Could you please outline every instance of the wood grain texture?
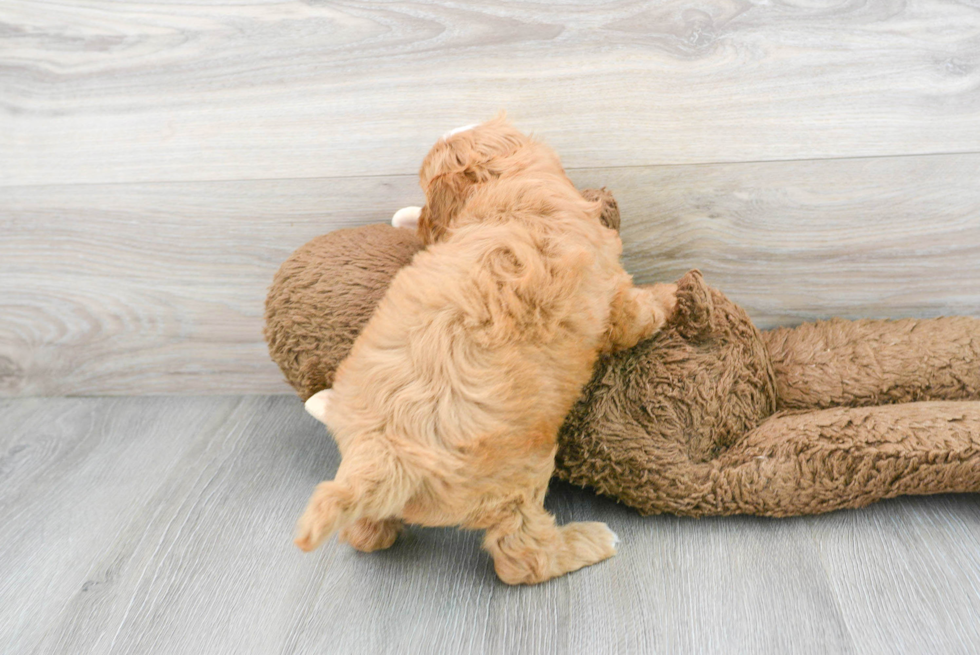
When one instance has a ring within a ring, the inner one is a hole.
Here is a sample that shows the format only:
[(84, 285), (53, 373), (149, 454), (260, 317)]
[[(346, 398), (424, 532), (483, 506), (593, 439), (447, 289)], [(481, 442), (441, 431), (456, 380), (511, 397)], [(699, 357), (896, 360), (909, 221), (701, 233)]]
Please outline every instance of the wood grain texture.
[(269, 357), (261, 335), (263, 302), (274, 272), (291, 251), (312, 237), (341, 227), (389, 220), (389, 208), (417, 199), (413, 181), (406, 177), (321, 181), (281, 181), (181, 184), (83, 186), (6, 189), (0, 201), (0, 331), (0, 393), (35, 395), (158, 393), (216, 393), (285, 391), (289, 389)]
[(642, 282), (675, 279), (692, 268), (701, 268), (709, 282), (746, 308), (757, 325), (764, 328), (830, 317), (918, 318), (951, 315), (980, 315), (980, 156), (971, 155), (695, 166), (605, 170), (577, 176), (579, 185), (607, 184), (625, 208), (622, 230), (625, 266)]
[[(812, 526), (813, 538), (829, 575), (849, 632), (859, 652), (972, 653), (980, 642), (980, 586), (977, 575), (980, 570), (980, 550), (976, 537), (980, 528), (980, 496), (974, 494), (961, 497), (908, 498), (899, 503), (870, 507), (860, 512), (835, 514)], [(866, 532), (864, 538), (855, 538), (856, 531), (865, 530), (869, 524), (874, 526), (873, 536)], [(923, 605), (943, 608), (940, 612), (919, 612)], [(961, 594), (964, 582), (971, 587), (969, 592)], [(959, 600), (953, 604), (946, 603), (952, 596)]]
[[(261, 334), (264, 296), (276, 269), (292, 250), (315, 236), (337, 228), (387, 220), (394, 209), (423, 201), (413, 175), (345, 179), (13, 187), (0, 194), (0, 379), (0, 395), (46, 395), (166, 393), (289, 393), (268, 355)], [(949, 156), (586, 170), (572, 173), (580, 187), (607, 185), (618, 197), (622, 213), (626, 265), (640, 283), (675, 279), (691, 268), (702, 268), (709, 282), (742, 304), (762, 328), (833, 316), (923, 317), (944, 314), (980, 314), (980, 155)]]
[(521, 127), (539, 132), (558, 148), (570, 168), (663, 164), (776, 160), (980, 151), (980, 7), (972, 0), (833, 2), (681, 0), (606, 2), (290, 2), (150, 2), (6, 0), (0, 10), (0, 185), (332, 177), (413, 173), (432, 141), (449, 128), (481, 120), (506, 107)]
[[(188, 399), (177, 406), (172, 402), (153, 406), (122, 400), (87, 401), (29, 400), (23, 405), (0, 404), (0, 462), (0, 525), (4, 526), (0, 543), (0, 613), (0, 642), (5, 653), (71, 652), (71, 644), (63, 644), (61, 636), (52, 632), (64, 617), (71, 627), (79, 620), (71, 610), (74, 603), (86, 605), (84, 622), (92, 641), (83, 652), (103, 652), (114, 634), (101, 618), (106, 614), (120, 618), (131, 611), (130, 598), (105, 594), (122, 578), (132, 582), (144, 576), (146, 561), (168, 546), (143, 528), (155, 519), (166, 522), (176, 509), (167, 498), (196, 480), (188, 466), (211, 451), (211, 438), (240, 400), (214, 397), (205, 401)], [(170, 514), (159, 514), (164, 507)]]
[(412, 528), (390, 550), (365, 556), (332, 540), (311, 556), (300, 553), (290, 542), (291, 527), (315, 482), (334, 473), (339, 456), (331, 440), (292, 397), (0, 399), (0, 623), (0, 651), (15, 653), (434, 653), (624, 653), (795, 653), (970, 652), (980, 634), (980, 503), (976, 494), (887, 501), (863, 510), (792, 519), (644, 517), (587, 491), (555, 483), (547, 503), (561, 521), (603, 520), (623, 538), (620, 554), (607, 562), (536, 587), (509, 588), (497, 580), (474, 532)]

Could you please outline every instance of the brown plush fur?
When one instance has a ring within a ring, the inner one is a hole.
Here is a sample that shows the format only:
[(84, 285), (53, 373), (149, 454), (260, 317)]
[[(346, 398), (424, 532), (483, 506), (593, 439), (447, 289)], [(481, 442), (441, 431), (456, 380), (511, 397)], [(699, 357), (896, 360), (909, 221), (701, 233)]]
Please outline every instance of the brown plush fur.
[(847, 321), (837, 319), (770, 331), (763, 335), (775, 369), (779, 409), (809, 409), (842, 406), (865, 406), (933, 400), (976, 400), (980, 386), (980, 333), (977, 329), (977, 319), (966, 317), (945, 317), (927, 321), (907, 319), (892, 321), (861, 320)]
[(355, 339), (365, 326), (399, 270), (408, 264), (423, 245), (413, 231), (378, 224), (339, 230), (316, 238), (297, 249), (279, 268), (268, 293), (265, 308), (265, 336), (271, 357), (279, 366), (287, 380), (304, 401), (318, 391), (332, 387), (337, 366), (348, 354)]
[(668, 318), (674, 306), (673, 285), (637, 289), (618, 261), (622, 246), (617, 232), (602, 225), (600, 203), (587, 201), (568, 180), (554, 152), (498, 119), (438, 142), (422, 164), (421, 182), (427, 196), (418, 231), (428, 247), (396, 274), (382, 300), (336, 372), (323, 417), (338, 444), (343, 459), (334, 480), (319, 484), (297, 525), (296, 544), (310, 551), (338, 528), (352, 545), (367, 551), (391, 545), (400, 520), (422, 525), (454, 525), (486, 531), (484, 543), (502, 580), (509, 583), (537, 583), (602, 560), (615, 553), (615, 537), (603, 523), (574, 523), (559, 528), (542, 503), (552, 474), (558, 428), (590, 377), (598, 354), (628, 348), (655, 333)]

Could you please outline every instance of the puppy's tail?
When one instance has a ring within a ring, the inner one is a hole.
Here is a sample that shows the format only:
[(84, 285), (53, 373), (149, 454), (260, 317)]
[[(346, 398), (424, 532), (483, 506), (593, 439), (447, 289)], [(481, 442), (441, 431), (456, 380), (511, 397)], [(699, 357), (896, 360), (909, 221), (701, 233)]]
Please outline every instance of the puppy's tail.
[(322, 482), (317, 486), (297, 524), (295, 542), (298, 547), (307, 552), (314, 550), (333, 533), (362, 518), (381, 520), (397, 515), (416, 492), (418, 480), (392, 451), (382, 443), (355, 443), (344, 457), (334, 480)]

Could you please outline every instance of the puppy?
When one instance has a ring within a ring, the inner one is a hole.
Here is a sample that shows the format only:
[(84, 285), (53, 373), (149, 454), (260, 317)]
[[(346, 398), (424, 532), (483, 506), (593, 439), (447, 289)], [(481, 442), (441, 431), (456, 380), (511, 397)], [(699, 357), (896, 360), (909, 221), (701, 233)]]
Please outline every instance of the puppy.
[(671, 315), (676, 301), (674, 284), (638, 289), (618, 262), (622, 247), (618, 234), (599, 222), (600, 204), (587, 201), (569, 181), (554, 151), (498, 119), (442, 137), (425, 157), (419, 175), (427, 200), (418, 217), (418, 233), (428, 247), (395, 276), (387, 293), (337, 371), (333, 388), (309, 399), (309, 410), (328, 425), (343, 457), (334, 480), (319, 483), (298, 523), (296, 545), (309, 552), (335, 531), (358, 550), (371, 551), (392, 546), (404, 522), (428, 526), (454, 526), (485, 531), (484, 547), (491, 553), (498, 576), (507, 584), (538, 583), (614, 556), (617, 538), (602, 522), (574, 523), (559, 527), (542, 505), (554, 465), (557, 431), (589, 378), (598, 355), (631, 346), (655, 333)]

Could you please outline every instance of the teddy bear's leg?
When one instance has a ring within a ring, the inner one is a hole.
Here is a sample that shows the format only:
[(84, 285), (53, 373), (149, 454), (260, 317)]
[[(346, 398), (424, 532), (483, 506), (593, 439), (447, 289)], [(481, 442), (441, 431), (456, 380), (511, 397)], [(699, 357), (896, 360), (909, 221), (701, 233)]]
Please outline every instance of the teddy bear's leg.
[(536, 584), (602, 561), (616, 554), (617, 536), (602, 522), (577, 522), (558, 527), (553, 516), (544, 509), (543, 504), (521, 502), (506, 508), (498, 522), (486, 531), (484, 546), (492, 555), (496, 572), (502, 581), (509, 584)]
[(339, 537), (340, 540), (348, 543), (357, 550), (364, 552), (371, 552), (388, 548), (392, 546), (403, 528), (403, 522), (398, 519), (389, 519), (381, 521), (375, 521), (368, 519), (361, 519), (341, 530)]
[(647, 286), (633, 286), (631, 282), (626, 282), (618, 289), (611, 306), (608, 329), (605, 336), (605, 351), (610, 352), (630, 348), (658, 332), (673, 314), (677, 304), (677, 284), (658, 284)]

